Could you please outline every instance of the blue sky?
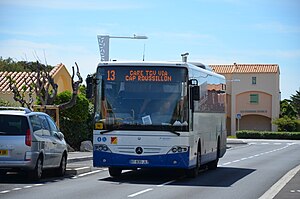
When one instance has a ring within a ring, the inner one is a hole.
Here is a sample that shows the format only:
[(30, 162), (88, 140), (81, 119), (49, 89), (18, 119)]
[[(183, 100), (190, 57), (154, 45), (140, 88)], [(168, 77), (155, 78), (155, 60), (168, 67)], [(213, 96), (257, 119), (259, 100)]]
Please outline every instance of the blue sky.
[(149, 1), (131, 0), (111, 0), (107, 1), (99, 0), (64, 0), (0, 0), (0, 55), (4, 58), (11, 57), (18, 61), (35, 61), (38, 57), (44, 64), (46, 59), (48, 64), (53, 65), (64, 63), (70, 71), (76, 60), (84, 78), (89, 74), (94, 72), (100, 59), (97, 35), (125, 36), (146, 35), (150, 39), (144, 40), (118, 39), (110, 39), (110, 58), (120, 60), (142, 60), (145, 48), (145, 60), (154, 61), (158, 60), (167, 61), (181, 60), (180, 54), (186, 52), (190, 54), (188, 60), (202, 62), (206, 64), (260, 63), (273, 64), (280, 64), (280, 87), (282, 94), (282, 99), (288, 98), (300, 88), (300, 0), (191, 0), (187, 1), (177, 0), (153, 0)]

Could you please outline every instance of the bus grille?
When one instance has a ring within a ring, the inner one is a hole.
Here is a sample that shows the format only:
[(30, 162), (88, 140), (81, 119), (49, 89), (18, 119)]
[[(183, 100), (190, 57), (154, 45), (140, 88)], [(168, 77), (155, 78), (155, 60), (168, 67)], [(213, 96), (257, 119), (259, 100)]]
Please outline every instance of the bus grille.
[[(136, 154), (136, 147), (118, 147), (117, 150), (118, 153), (129, 154)], [(142, 147), (143, 151), (143, 154), (157, 154), (161, 153), (162, 149), (157, 147), (156, 148), (154, 147)]]

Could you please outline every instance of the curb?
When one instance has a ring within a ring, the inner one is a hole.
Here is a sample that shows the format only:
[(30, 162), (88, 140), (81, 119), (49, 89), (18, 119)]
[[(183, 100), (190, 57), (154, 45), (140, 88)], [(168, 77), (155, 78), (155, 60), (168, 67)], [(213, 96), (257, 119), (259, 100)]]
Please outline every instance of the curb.
[[(74, 157), (68, 157), (67, 161), (67, 165), (66, 174), (69, 175), (75, 176), (78, 175), (85, 173), (91, 172), (92, 171), (92, 167), (91, 166), (87, 166), (81, 165), (81, 167), (76, 166), (71, 164), (73, 163), (87, 161), (93, 160), (93, 155), (82, 155), (84, 156)], [(69, 165), (70, 163), (71, 165)]]
[(78, 157), (70, 158), (67, 159), (67, 163), (71, 163), (83, 161), (88, 161), (93, 159), (93, 156), (86, 156), (82, 157)]
[(93, 169), (89, 166), (85, 166), (87, 167), (74, 168), (70, 167), (67, 168), (66, 173), (68, 175), (74, 175), (74, 176), (89, 172), (93, 171), (91, 170)]
[(240, 139), (233, 139), (229, 138), (228, 140), (227, 138), (227, 144), (246, 144), (248, 143), (244, 140)]

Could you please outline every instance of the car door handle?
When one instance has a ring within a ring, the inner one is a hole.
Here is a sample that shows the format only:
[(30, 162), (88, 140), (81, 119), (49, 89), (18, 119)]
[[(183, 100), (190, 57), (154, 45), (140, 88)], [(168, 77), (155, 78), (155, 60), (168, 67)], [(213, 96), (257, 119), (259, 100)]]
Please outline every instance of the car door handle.
[(55, 142), (51, 142), (55, 145), (58, 143)]

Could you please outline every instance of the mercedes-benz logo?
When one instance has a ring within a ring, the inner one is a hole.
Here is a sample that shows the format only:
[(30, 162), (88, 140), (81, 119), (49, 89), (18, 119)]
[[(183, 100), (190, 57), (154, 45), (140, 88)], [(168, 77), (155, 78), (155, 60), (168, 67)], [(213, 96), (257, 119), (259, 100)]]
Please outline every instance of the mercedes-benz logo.
[(135, 151), (137, 154), (142, 154), (143, 153), (143, 149), (141, 147), (137, 147)]

